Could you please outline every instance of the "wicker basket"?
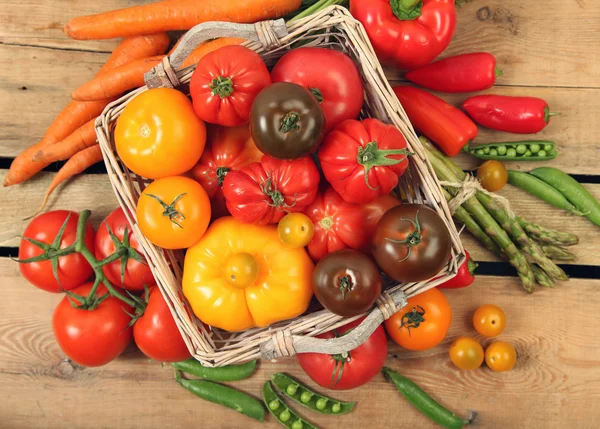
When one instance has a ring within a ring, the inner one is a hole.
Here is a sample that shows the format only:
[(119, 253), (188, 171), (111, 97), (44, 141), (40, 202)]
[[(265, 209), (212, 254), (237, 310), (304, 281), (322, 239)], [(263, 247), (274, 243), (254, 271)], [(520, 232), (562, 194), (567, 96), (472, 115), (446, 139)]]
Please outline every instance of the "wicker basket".
[[(386, 79), (363, 28), (345, 9), (335, 6), (288, 25), (282, 20), (261, 22), (254, 25), (219, 23), (204, 23), (189, 31), (173, 54), (155, 69), (146, 75), (147, 86), (138, 89), (110, 104), (96, 122), (96, 129), (109, 177), (118, 200), (133, 226), (134, 232), (144, 249), (152, 271), (189, 349), (197, 360), (207, 366), (219, 366), (237, 363), (257, 358), (271, 359), (303, 352), (342, 353), (353, 349), (365, 341), (381, 322), (405, 305), (407, 298), (431, 288), (453, 276), (464, 259), (464, 251), (447, 205), (431, 167), (408, 119)], [(453, 244), (451, 261), (437, 280), (404, 284), (385, 283), (385, 290), (365, 320), (348, 335), (328, 340), (313, 338), (319, 334), (329, 331), (357, 318), (345, 319), (314, 305), (302, 316), (264, 328), (235, 333), (230, 333), (206, 327), (195, 317), (181, 291), (183, 252), (166, 251), (152, 244), (140, 233), (135, 217), (135, 209), (139, 195), (149, 181), (130, 172), (116, 156), (112, 135), (115, 122), (124, 108), (134, 97), (152, 87), (176, 87), (185, 92), (195, 66), (178, 70), (188, 53), (205, 40), (224, 36), (245, 38), (246, 46), (260, 54), (268, 66), (272, 66), (282, 55), (302, 42), (302, 46), (319, 46), (343, 51), (354, 59), (360, 70), (365, 89), (365, 100), (362, 112), (362, 117), (373, 117), (396, 126), (406, 138), (410, 150), (416, 154), (410, 158), (410, 165), (400, 184), (411, 202), (426, 204), (437, 212), (445, 221), (450, 231)]]

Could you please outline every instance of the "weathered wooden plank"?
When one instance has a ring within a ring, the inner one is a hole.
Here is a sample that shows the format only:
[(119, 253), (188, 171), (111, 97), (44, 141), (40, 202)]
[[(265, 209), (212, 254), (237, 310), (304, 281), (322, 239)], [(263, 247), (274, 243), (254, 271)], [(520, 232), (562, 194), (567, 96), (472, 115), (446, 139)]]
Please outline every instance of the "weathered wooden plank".
[[(427, 352), (413, 353), (391, 346), (387, 365), (410, 377), (448, 407), (465, 416), (469, 410), (478, 410), (480, 427), (531, 427), (558, 428), (567, 427), (575, 420), (582, 429), (595, 428), (600, 410), (592, 405), (600, 399), (600, 374), (595, 370), (600, 364), (600, 340), (595, 328), (600, 322), (600, 302), (594, 280), (572, 280), (571, 287), (537, 291), (533, 296), (525, 296), (514, 280), (482, 276), (471, 288), (446, 292), (453, 310), (453, 322), (447, 338), (441, 345)], [(3, 394), (0, 409), (4, 427), (90, 428), (95, 427), (189, 427), (203, 421), (203, 427), (237, 428), (252, 424), (250, 420), (232, 411), (201, 401), (179, 387), (173, 380), (170, 368), (148, 360), (132, 347), (124, 356), (104, 367), (86, 369), (70, 365), (54, 341), (50, 322), (53, 310), (60, 297), (37, 290), (19, 276), (17, 264), (7, 259), (0, 259), (0, 312), (3, 316), (0, 326), (0, 378)], [(483, 303), (494, 303), (503, 307), (509, 317), (506, 331), (500, 338), (514, 344), (520, 354), (516, 369), (507, 373), (494, 373), (484, 367), (474, 371), (462, 372), (450, 363), (447, 352), (450, 341), (459, 335), (475, 335), (470, 320), (473, 310)], [(396, 427), (401, 420), (403, 427), (436, 428), (406, 402), (380, 375), (370, 383), (354, 391), (331, 393), (338, 398), (358, 401), (357, 410), (350, 415), (334, 417), (321, 416), (296, 407), (299, 412), (322, 427)], [(285, 371), (312, 385), (292, 358), (261, 364), (253, 378), (234, 384), (240, 389), (259, 397), (264, 380), (277, 371)], [(279, 427), (270, 416), (265, 427)], [(93, 406), (100, 396), (103, 407)]]

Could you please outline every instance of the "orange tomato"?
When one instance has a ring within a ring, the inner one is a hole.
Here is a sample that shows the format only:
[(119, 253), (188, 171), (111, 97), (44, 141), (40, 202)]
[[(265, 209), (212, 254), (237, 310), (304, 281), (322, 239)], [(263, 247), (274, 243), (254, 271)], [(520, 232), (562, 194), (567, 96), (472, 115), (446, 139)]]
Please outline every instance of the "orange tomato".
[(495, 305), (487, 304), (478, 308), (474, 314), (473, 319), (473, 324), (477, 332), (485, 336), (492, 337), (500, 335), (506, 327), (506, 316), (503, 310)]
[(451, 322), (451, 308), (443, 293), (434, 288), (408, 299), (408, 305), (403, 308), (385, 321), (385, 328), (392, 339), (401, 346), (410, 350), (426, 350), (436, 346), (443, 340), (447, 333)]
[(465, 370), (472, 370), (478, 368), (482, 363), (484, 359), (484, 352), (482, 347), (478, 341), (470, 337), (459, 337), (452, 342), (449, 352), (451, 361), (459, 368)]
[(280, 220), (277, 228), (279, 237), (282, 242), (289, 247), (294, 248), (304, 247), (308, 245), (314, 236), (314, 226), (312, 221), (309, 217), (302, 213), (289, 213)]
[(157, 180), (146, 187), (139, 199), (136, 212), (138, 224), (142, 233), (149, 241), (158, 246), (167, 249), (176, 249), (187, 248), (198, 242), (204, 234), (208, 226), (211, 214), (210, 202), (206, 192), (200, 184), (194, 180), (183, 176), (174, 176)]
[(516, 350), (510, 343), (499, 341), (490, 345), (485, 352), (485, 360), (488, 367), (495, 372), (503, 372), (512, 370), (516, 362), (517, 356)]
[(191, 103), (184, 94), (174, 89), (164, 88), (155, 88), (142, 93), (129, 102), (118, 119), (114, 135), (117, 153), (126, 166), (135, 173), (143, 177), (154, 179), (183, 174), (194, 166), (201, 157), (206, 141), (206, 128), (204, 122), (196, 116)]

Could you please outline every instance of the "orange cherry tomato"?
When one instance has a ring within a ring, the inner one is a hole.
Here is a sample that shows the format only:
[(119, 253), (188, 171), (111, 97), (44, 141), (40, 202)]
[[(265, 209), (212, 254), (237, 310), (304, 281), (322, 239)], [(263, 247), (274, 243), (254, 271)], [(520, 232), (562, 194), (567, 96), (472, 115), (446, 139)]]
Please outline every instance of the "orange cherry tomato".
[(508, 173), (506, 168), (501, 162), (494, 160), (489, 160), (482, 164), (477, 171), (477, 177), (483, 188), (490, 192), (495, 192), (503, 188), (506, 184), (508, 180)]
[(158, 246), (167, 249), (178, 249), (187, 248), (197, 243), (204, 234), (208, 226), (211, 214), (210, 202), (206, 192), (202, 186), (194, 180), (183, 176), (174, 176), (157, 180), (146, 187), (139, 199), (136, 212), (139, 226), (142, 233), (149, 241)]
[(385, 329), (393, 340), (401, 346), (410, 350), (426, 350), (432, 348), (441, 343), (448, 331), (451, 321), (451, 311), (450, 306), (444, 294), (437, 289), (434, 288), (408, 299), (408, 305), (403, 308), (385, 321)]
[(204, 122), (196, 116), (190, 101), (183, 93), (174, 89), (164, 88), (157, 88), (141, 93), (128, 103), (117, 121), (114, 136), (117, 153), (126, 166), (135, 173), (143, 177), (154, 179), (183, 174), (192, 168), (201, 157), (206, 141), (206, 128)]
[(451, 361), (459, 368), (465, 370), (472, 370), (478, 368), (483, 363), (484, 357), (484, 352), (482, 347), (478, 341), (470, 337), (459, 337), (453, 341), (450, 347), (449, 353)]
[(314, 232), (314, 226), (312, 220), (304, 214), (300, 213), (289, 213), (280, 220), (277, 230), (280, 240), (287, 246), (293, 248), (298, 248), (307, 246), (313, 238)]
[(491, 344), (485, 351), (485, 360), (488, 367), (495, 372), (503, 372), (512, 370), (516, 363), (517, 355), (515, 348), (507, 342), (499, 341)]
[(477, 332), (488, 337), (495, 337), (499, 335), (504, 331), (506, 324), (506, 316), (503, 310), (498, 306), (490, 304), (486, 304), (478, 308), (474, 314), (473, 319), (473, 324)]

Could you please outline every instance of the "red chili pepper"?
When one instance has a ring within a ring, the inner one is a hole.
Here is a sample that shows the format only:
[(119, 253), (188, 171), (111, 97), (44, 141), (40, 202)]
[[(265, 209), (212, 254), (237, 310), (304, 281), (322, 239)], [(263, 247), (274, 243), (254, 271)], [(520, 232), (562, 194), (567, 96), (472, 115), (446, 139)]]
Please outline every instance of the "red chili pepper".
[(496, 59), (492, 54), (484, 52), (478, 53), (469, 53), (446, 58), (420, 68), (411, 71), (405, 74), (406, 79), (428, 89), (444, 92), (453, 93), (458, 93), (480, 91), (489, 88), (493, 86), (497, 77), (504, 73), (496, 67)]
[(533, 134), (542, 131), (548, 124), (551, 117), (559, 114), (550, 112), (547, 102), (542, 99), (533, 97), (522, 97), (491, 95), (482, 95), (469, 98), (463, 104), (463, 108), (476, 123), (483, 126), (491, 129), (513, 133), (524, 134)]
[(438, 286), (438, 288), (445, 288), (449, 289), (460, 288), (466, 287), (472, 284), (475, 278), (474, 273), (475, 269), (477, 268), (478, 264), (472, 260), (469, 253), (465, 249), (466, 258), (462, 265), (459, 268), (456, 276)]
[(427, 137), (431, 140), (448, 156), (456, 156), (464, 146), (477, 136), (478, 130), (475, 124), (461, 111), (438, 97), (420, 89), (406, 86), (399, 86), (393, 88), (412, 124)]
[(350, 10), (353, 16), (362, 23), (381, 62), (394, 64), (398, 69), (410, 69), (420, 67), (430, 63), (442, 52), (446, 49), (452, 38), (456, 25), (456, 13), (453, 0), (350, 0)]

